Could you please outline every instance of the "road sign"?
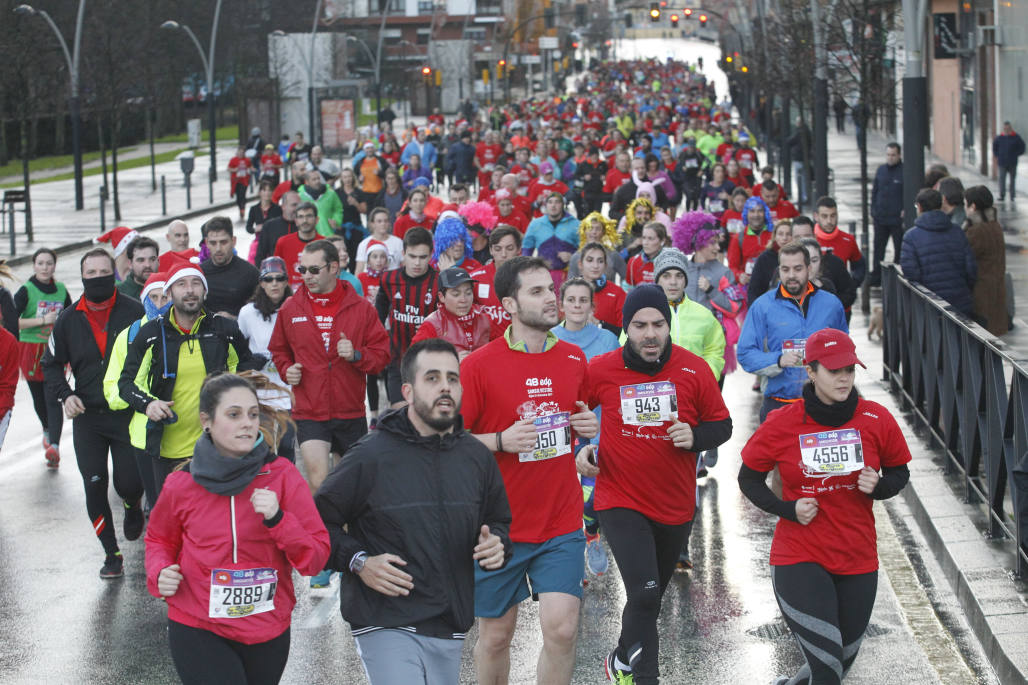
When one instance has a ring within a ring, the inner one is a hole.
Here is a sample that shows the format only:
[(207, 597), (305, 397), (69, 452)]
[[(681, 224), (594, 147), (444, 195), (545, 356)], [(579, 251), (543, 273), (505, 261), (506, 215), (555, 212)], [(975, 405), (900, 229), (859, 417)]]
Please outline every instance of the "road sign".
[(520, 63), (525, 64), (541, 64), (542, 60), (540, 55), (521, 55), (519, 59)]
[(557, 37), (549, 36), (541, 36), (538, 40), (540, 50), (548, 50), (546, 49), (554, 50), (558, 48), (559, 42)]

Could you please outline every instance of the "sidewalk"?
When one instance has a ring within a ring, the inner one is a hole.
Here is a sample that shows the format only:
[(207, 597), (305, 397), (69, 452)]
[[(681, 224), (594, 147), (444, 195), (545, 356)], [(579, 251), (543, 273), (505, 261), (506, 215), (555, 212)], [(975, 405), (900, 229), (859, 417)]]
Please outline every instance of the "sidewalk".
[[(1028, 683), (1028, 594), (1023, 580), (1014, 579), (1010, 570), (1015, 566), (1012, 541), (987, 539), (987, 522), (980, 505), (966, 503), (956, 478), (946, 476), (946, 458), (923, 429), (915, 415), (901, 410), (898, 400), (881, 380), (883, 345), (864, 339), (868, 318), (859, 312), (859, 303), (855, 308), (851, 333), (868, 370), (858, 369), (858, 383), (862, 395), (886, 406), (903, 426), (913, 457), (910, 482), (902, 495), (912, 513), (910, 526), (920, 530), (944, 572), (975, 635), (1003, 683)], [(839, 205), (840, 223), (846, 230), (850, 221), (857, 221), (857, 236), (863, 250), (860, 204), (860, 159), (854, 136), (839, 134), (829, 131), (829, 165), (834, 171), (834, 195)], [(1028, 200), (1000, 207), (999, 216), (1007, 232), (1007, 270), (1014, 276), (1016, 292), (1023, 293), (1028, 282), (1028, 255), (1022, 246), (1028, 244)], [(868, 135), (868, 166), (870, 176), (884, 160), (886, 139), (875, 131)], [(1001, 338), (1028, 359), (1028, 325), (1015, 318), (1015, 328)], [(998, 185), (973, 171), (948, 165), (966, 186), (985, 184), (995, 193)], [(874, 289), (871, 298), (871, 308), (881, 307), (881, 290)], [(893, 261), (890, 244), (885, 260)]]
[[(205, 213), (223, 208), (234, 210), (234, 203), (229, 194), (229, 175), (225, 167), (235, 152), (235, 145), (217, 147), (218, 179), (214, 186), (212, 204), (209, 197), (207, 178), (208, 159), (206, 155), (197, 157), (192, 175), (191, 209), (187, 210), (187, 194), (179, 162), (173, 161), (156, 165), (158, 189), (152, 190), (150, 165), (118, 172), (118, 179), (121, 213), (121, 220), (115, 222), (112, 199), (108, 199), (105, 208), (105, 229), (109, 230), (119, 224), (142, 230), (162, 226), (174, 218)], [(15, 213), (16, 239), (15, 255), (11, 255), (10, 236), (6, 231), (0, 234), (0, 257), (13, 266), (26, 261), (34, 250), (45, 245), (63, 252), (83, 246), (100, 234), (100, 188), (103, 183), (102, 176), (84, 177), (84, 210), (74, 211), (74, 180), (66, 180), (30, 184), (33, 231), (33, 241), (28, 241), (25, 231), (25, 215), (20, 210)], [(166, 213), (162, 213), (160, 182), (165, 177)], [(39, 172), (39, 178), (66, 172), (71, 169), (58, 169)], [(113, 197), (113, 178), (109, 172), (110, 191)], [(170, 149), (182, 146), (177, 143), (169, 143)]]

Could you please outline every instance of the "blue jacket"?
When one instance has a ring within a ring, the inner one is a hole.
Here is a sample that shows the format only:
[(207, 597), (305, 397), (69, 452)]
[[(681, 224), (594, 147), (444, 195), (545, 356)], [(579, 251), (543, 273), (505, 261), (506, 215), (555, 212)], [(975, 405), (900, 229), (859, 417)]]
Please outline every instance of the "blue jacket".
[(534, 251), (549, 264), (551, 270), (565, 269), (569, 265), (556, 255), (560, 252), (568, 252), (573, 253), (578, 250), (579, 234), (579, 220), (566, 212), (561, 219), (555, 223), (545, 214), (532, 220), (528, 226), (522, 244), (522, 254), (531, 256)]
[(792, 399), (801, 397), (803, 384), (808, 380), (804, 366), (782, 368), (777, 365), (786, 340), (805, 339), (819, 330), (832, 328), (849, 333), (843, 306), (836, 296), (819, 288), (807, 295), (804, 301), (805, 311), (793, 300), (782, 295), (780, 287), (776, 287), (757, 298), (749, 308), (737, 346), (737, 359), (745, 371), (767, 377), (764, 394), (769, 397)]
[(871, 213), (873, 220), (877, 223), (887, 225), (900, 225), (902, 221), (901, 216), (903, 209), (903, 165), (902, 161), (894, 166), (883, 164), (879, 166), (876, 172), (871, 193)]
[(410, 157), (416, 154), (420, 156), (421, 162), (423, 168), (431, 169), (435, 166), (437, 159), (437, 152), (435, 146), (427, 140), (423, 143), (413, 140), (406, 145), (401, 156), (401, 163), (405, 166), (409, 165)]
[(1026, 149), (1025, 141), (1020, 135), (1015, 132), (1010, 135), (999, 134), (993, 141), (993, 153), (996, 157), (999, 165), (1005, 167), (1015, 166), (1019, 156), (1025, 153)]
[(931, 210), (920, 215), (911, 229), (904, 235), (900, 260), (904, 275), (907, 279), (921, 284), (949, 303), (958, 311), (970, 316), (973, 307), (972, 290), (977, 277), (976, 262), (965, 233), (951, 222), (950, 217), (940, 210)]

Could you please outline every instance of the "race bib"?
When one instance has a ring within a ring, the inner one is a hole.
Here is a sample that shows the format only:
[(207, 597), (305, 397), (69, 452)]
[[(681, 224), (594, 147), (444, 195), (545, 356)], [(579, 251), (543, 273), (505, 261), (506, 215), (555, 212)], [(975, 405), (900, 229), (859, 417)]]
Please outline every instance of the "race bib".
[(709, 210), (712, 212), (720, 212), (724, 211), (724, 202), (720, 199), (716, 199), (709, 202)]
[(274, 597), (278, 585), (277, 572), (274, 568), (257, 568), (236, 570), (216, 569), (211, 570), (211, 583), (209, 605), (209, 617), (222, 619), (229, 618), (240, 618), (274, 610)]
[(60, 314), (64, 306), (63, 302), (51, 301), (37, 301), (36, 317), (41, 318), (50, 313)]
[(839, 475), (861, 470), (864, 466), (862, 451), (862, 444), (859, 431), (855, 429), (844, 429), (832, 431), (799, 435), (802, 462), (806, 470), (819, 474)]
[(737, 234), (743, 231), (743, 223), (741, 219), (729, 219), (726, 223), (727, 230), (731, 234)]
[(795, 350), (803, 357), (805, 356), (805, 345), (806, 339), (801, 338), (799, 339), (788, 339), (782, 342), (782, 353)]
[(519, 452), (519, 462), (530, 462), (547, 460), (571, 453), (570, 412), (562, 412), (535, 418), (534, 423), (537, 435), (535, 448), (530, 452)]
[(621, 386), (620, 390), (622, 419), (626, 425), (643, 426), (659, 425), (677, 417), (677, 396), (674, 384), (668, 381), (647, 383), (625, 386)]
[(686, 168), (698, 168), (698, 160), (693, 158), (685, 159), (685, 164)]
[(477, 297), (481, 300), (485, 300), (489, 298), (490, 289), (490, 285), (487, 283), (477, 283)]
[(745, 273), (748, 275), (752, 275), (753, 270), (755, 266), (755, 259), (751, 259), (746, 261), (745, 268)]
[(743, 169), (748, 169), (746, 170), (752, 169), (753, 164), (751, 159), (747, 158), (744, 158), (739, 161), (740, 165)]

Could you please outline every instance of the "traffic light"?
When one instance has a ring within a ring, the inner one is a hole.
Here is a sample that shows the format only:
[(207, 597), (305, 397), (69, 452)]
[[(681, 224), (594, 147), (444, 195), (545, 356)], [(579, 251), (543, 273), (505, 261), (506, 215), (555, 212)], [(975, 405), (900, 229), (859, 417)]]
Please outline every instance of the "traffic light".
[(661, 10), (660, 12), (659, 2), (651, 2), (649, 14), (652, 22), (657, 22), (660, 20)]
[(683, 14), (687, 20), (692, 18), (693, 13), (693, 9), (691, 8), (686, 8), (683, 10)]
[(548, 29), (556, 27), (556, 20), (555, 11), (553, 7), (544, 8), (544, 26)]
[(679, 15), (677, 14), (672, 14), (670, 17), (671, 26), (674, 28), (678, 28), (679, 19)]
[(432, 68), (429, 66), (422, 66), (421, 72), (426, 83), (428, 83), (431, 81), (432, 73)]
[(505, 74), (506, 60), (500, 59), (498, 62), (496, 69), (496, 79), (503, 79)]
[(705, 14), (700, 14), (698, 18), (701, 25), (705, 25), (709, 17)]

